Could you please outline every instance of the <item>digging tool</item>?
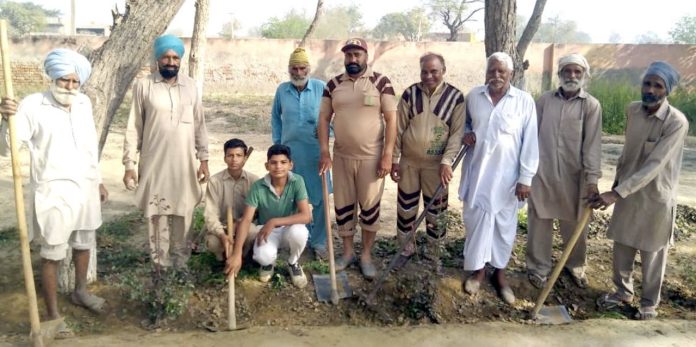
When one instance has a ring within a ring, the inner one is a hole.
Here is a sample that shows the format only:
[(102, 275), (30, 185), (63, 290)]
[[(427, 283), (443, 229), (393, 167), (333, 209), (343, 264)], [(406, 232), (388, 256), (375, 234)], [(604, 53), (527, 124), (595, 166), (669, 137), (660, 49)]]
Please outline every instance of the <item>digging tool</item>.
[(583, 231), (592, 213), (592, 208), (586, 207), (583, 211), (582, 216), (564, 250), (551, 275), (537, 300), (534, 308), (531, 313), (531, 318), (538, 323), (543, 324), (561, 324), (568, 323), (572, 321), (566, 307), (562, 305), (541, 307), (545, 301), (553, 287), (559, 275), (566, 263), (576, 243)]
[[(9, 129), (12, 171), (14, 184), (16, 210), (19, 233), (24, 278), (29, 304), (29, 312), (31, 327), (31, 331), (30, 336), (33, 346), (44, 346), (43, 336), (50, 338), (55, 334), (55, 327), (63, 321), (59, 320), (47, 322), (42, 329), (38, 311), (38, 305), (31, 261), (30, 251), (23, 196), (22, 179), (20, 168), (18, 148), (14, 116), (7, 117), (7, 125)], [(7, 36), (7, 24), (6, 20), (0, 20), (0, 49), (2, 56), (2, 60), (4, 84), (6, 97), (14, 99), (8, 41)]]
[[(323, 202), (326, 226), (328, 254), (329, 260), (329, 277), (317, 274), (313, 275), (313, 279), (318, 300), (324, 302), (331, 301), (333, 305), (337, 305), (340, 298), (352, 297), (352, 291), (348, 283), (348, 279), (345, 272), (341, 272), (338, 276), (341, 283), (340, 291), (337, 282), (337, 275), (335, 269), (335, 263), (331, 224), (330, 219), (328, 184), (328, 177), (325, 172), (322, 177)], [(330, 283), (330, 292), (328, 289)]]
[[(377, 292), (378, 292), (386, 278), (395, 266), (400, 255), (408, 244), (408, 242), (403, 242), (390, 262), (387, 268), (380, 276), (377, 280), (372, 290), (367, 297), (366, 304), (372, 306)], [(426, 205), (414, 223), (413, 226), (404, 239), (409, 240), (414, 238), (418, 227), (425, 217), (428, 210), (440, 196), (445, 189), (445, 186), (440, 183), (437, 188), (431, 199)], [(452, 166), (453, 171), (455, 169), (466, 154), (469, 146), (465, 144), (463, 144), (459, 151)]]
[[(228, 330), (236, 330), (237, 328), (236, 320), (235, 297), (235, 276), (232, 272), (228, 277)], [(229, 241), (233, 240), (234, 234), (234, 224), (232, 211), (232, 207), (227, 207), (227, 234)], [(232, 256), (228, 245), (224, 245), (225, 249), (226, 257)]]

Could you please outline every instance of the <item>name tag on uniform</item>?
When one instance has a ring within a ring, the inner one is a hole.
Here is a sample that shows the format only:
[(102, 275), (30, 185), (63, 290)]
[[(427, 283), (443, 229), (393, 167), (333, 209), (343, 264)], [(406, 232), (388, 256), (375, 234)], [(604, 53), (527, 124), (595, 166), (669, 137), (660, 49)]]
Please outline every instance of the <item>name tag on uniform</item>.
[(372, 95), (366, 94), (364, 96), (364, 100), (363, 102), (364, 106), (374, 106), (376, 102), (376, 97)]

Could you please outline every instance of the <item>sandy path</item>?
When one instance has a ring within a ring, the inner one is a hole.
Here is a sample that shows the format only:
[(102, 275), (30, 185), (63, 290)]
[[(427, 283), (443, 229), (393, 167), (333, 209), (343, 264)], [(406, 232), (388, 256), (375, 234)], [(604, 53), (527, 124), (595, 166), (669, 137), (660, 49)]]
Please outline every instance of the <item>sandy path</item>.
[(691, 346), (696, 336), (696, 322), (676, 320), (645, 322), (614, 320), (588, 320), (562, 326), (536, 326), (507, 323), (485, 323), (462, 325), (442, 325), (382, 328), (345, 326), (337, 327), (256, 327), (234, 332), (209, 333), (203, 332), (181, 333), (146, 333), (141, 330), (127, 331), (113, 335), (97, 335), (53, 342), (52, 346), (61, 347), (102, 346), (211, 346), (230, 345), (232, 340), (237, 347), (250, 346), (257, 347), (330, 346), (355, 347), (378, 346), (382, 347), (421, 346), (510, 346), (513, 340), (516, 347), (529, 346), (590, 346), (595, 347), (608, 346)]

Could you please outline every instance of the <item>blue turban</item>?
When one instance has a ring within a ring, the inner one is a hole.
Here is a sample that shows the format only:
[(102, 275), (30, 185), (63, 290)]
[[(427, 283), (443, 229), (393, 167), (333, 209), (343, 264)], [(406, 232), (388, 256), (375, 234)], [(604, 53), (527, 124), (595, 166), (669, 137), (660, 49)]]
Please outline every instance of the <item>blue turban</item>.
[(173, 35), (165, 35), (158, 37), (155, 41), (154, 46), (154, 50), (155, 58), (158, 59), (165, 53), (170, 49), (177, 53), (180, 59), (182, 58), (184, 53), (184, 44), (182, 40), (177, 37)]
[(72, 73), (75, 73), (78, 77), (80, 81), (80, 85), (84, 85), (89, 78), (91, 71), (91, 65), (86, 57), (70, 49), (59, 48), (49, 52), (44, 62), (45, 73), (53, 80), (60, 78)]
[(671, 91), (679, 82), (680, 77), (678, 72), (669, 64), (663, 61), (656, 61), (651, 64), (646, 71), (644, 76), (653, 75), (657, 76), (664, 81), (667, 93), (668, 95)]

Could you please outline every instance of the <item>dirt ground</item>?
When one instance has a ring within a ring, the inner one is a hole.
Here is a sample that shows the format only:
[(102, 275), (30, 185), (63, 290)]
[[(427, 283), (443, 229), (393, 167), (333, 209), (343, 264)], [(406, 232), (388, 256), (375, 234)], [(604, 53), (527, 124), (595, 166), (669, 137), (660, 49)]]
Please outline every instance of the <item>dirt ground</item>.
[[(227, 286), (219, 277), (197, 274), (198, 281), (185, 312), (179, 319), (156, 326), (144, 323), (146, 308), (131, 301), (122, 286), (124, 278), (119, 275), (124, 265), (115, 261), (122, 246), (133, 252), (131, 267), (147, 265), (145, 228), (132, 203), (132, 193), (123, 188), (121, 159), (123, 128), (117, 125), (110, 135), (101, 162), (104, 181), (110, 193), (110, 201), (102, 208), (106, 222), (125, 223), (130, 232), (125, 238), (102, 238), (99, 279), (91, 288), (110, 301), (107, 313), (98, 317), (71, 305), (64, 296), (60, 302), (64, 315), (79, 337), (56, 344), (73, 346), (150, 344), (157, 345), (214, 345), (232, 338), (243, 341), (241, 345), (267, 346), (284, 345), (292, 346), (324, 344), (331, 341), (349, 346), (382, 344), (386, 346), (409, 345), (435, 346), (460, 345), (463, 341), (480, 342), (486, 345), (548, 345), (560, 343), (582, 346), (688, 345), (696, 335), (696, 211), (682, 206), (676, 245), (671, 249), (659, 319), (654, 322), (636, 322), (628, 320), (636, 308), (627, 307), (617, 312), (598, 311), (594, 301), (600, 293), (611, 290), (611, 242), (604, 237), (609, 213), (597, 214), (593, 223), (588, 248), (588, 289), (579, 289), (564, 275), (546, 303), (567, 305), (577, 323), (562, 327), (540, 327), (530, 324), (528, 314), (539, 292), (526, 281), (524, 263), (526, 232), (521, 227), (509, 266), (510, 280), (518, 299), (514, 306), (504, 305), (488, 284), (476, 296), (467, 296), (461, 289), (461, 255), (465, 233), (460, 222), (461, 204), (455, 193), (456, 183), (450, 193), (451, 226), (443, 255), (444, 275), (434, 275), (432, 262), (424, 257), (417, 258), (398, 274), (390, 275), (378, 297), (378, 305), (367, 308), (362, 299), (374, 284), (363, 280), (355, 266), (347, 270), (349, 281), (356, 295), (335, 306), (317, 302), (312, 281), (305, 289), (297, 290), (281, 278), (266, 285), (257, 281), (253, 265), (237, 282), (237, 322), (250, 329), (232, 333), (209, 333), (226, 327)], [(0, 160), (0, 277), (0, 346), (21, 343), (29, 329), (17, 239), (10, 236), (11, 228), (16, 222), (9, 160)], [(260, 175), (264, 174), (265, 151), (271, 143), (267, 125), (270, 108), (268, 99), (231, 100), (216, 98), (206, 102), (211, 155), (210, 164), (211, 174), (223, 169), (222, 145), (229, 138), (240, 137), (257, 150), (247, 164), (247, 169)], [(381, 220), (384, 229), (379, 233), (375, 256), (383, 270), (395, 252), (396, 184), (388, 180), (384, 192)], [(680, 204), (696, 207), (696, 148), (688, 147), (685, 152), (678, 199)], [(609, 189), (622, 144), (609, 139), (603, 146), (603, 178), (600, 182), (600, 190)], [(320, 268), (304, 266), (307, 274), (321, 272)], [(25, 150), (22, 171), (26, 178), (28, 170)], [(310, 264), (312, 259), (307, 253), (300, 262)], [(340, 255), (340, 241), (335, 237), (337, 251)], [(38, 268), (38, 258), (34, 255), (34, 269)], [(456, 170), (454, 181), (458, 182), (460, 170)], [(557, 244), (555, 257), (562, 251)], [(419, 245), (426, 246), (421, 236)]]

